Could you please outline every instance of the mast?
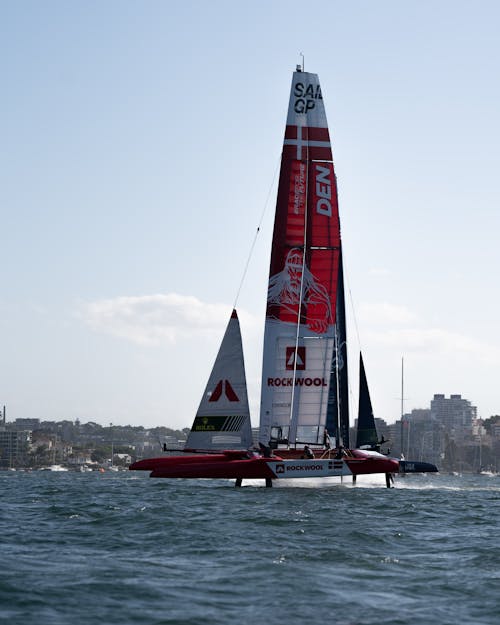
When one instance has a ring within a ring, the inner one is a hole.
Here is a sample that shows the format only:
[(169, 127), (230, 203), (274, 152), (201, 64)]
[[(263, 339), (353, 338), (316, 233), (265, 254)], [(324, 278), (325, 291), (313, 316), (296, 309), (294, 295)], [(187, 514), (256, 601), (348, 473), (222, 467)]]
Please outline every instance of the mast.
[(401, 451), (400, 453), (402, 460), (405, 456), (404, 450), (405, 444), (405, 425), (407, 430), (406, 435), (406, 457), (408, 457), (410, 453), (410, 445), (411, 423), (412, 423), (410, 418), (405, 420), (404, 415), (404, 402), (406, 398), (404, 396), (404, 356), (401, 359), (401, 405), (400, 412), (401, 410), (400, 425), (400, 435), (401, 439), (400, 443)]
[(113, 429), (113, 425), (114, 424), (110, 423), (111, 443), (111, 465), (109, 466), (113, 467), (114, 465), (113, 459), (114, 457), (114, 442)]
[(342, 249), (340, 249), (339, 264), (339, 268), (336, 327), (338, 340), (336, 363), (338, 371), (339, 389), (339, 410), (340, 442), (346, 448), (350, 448), (349, 431), (349, 401), (348, 378), (347, 347), (347, 337), (343, 267)]
[(403, 417), (404, 413), (404, 357), (402, 357), (401, 362), (401, 417)]

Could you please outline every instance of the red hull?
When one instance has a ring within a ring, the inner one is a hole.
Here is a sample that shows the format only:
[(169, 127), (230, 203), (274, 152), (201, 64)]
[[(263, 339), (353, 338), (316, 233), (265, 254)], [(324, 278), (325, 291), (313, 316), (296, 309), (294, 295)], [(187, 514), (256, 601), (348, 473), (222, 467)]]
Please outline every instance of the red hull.
[(130, 470), (144, 470), (151, 471), (151, 477), (176, 478), (271, 479), (297, 477), (322, 477), (329, 476), (397, 473), (399, 469), (399, 461), (379, 455), (375, 456), (355, 449), (342, 459), (329, 458), (313, 460), (299, 460), (287, 459), (277, 456), (269, 458), (261, 457), (250, 457), (245, 452), (231, 451), (215, 454), (200, 454), (181, 456), (152, 458), (139, 461), (129, 466)]
[(129, 470), (147, 470), (152, 472), (150, 477), (189, 478), (212, 478), (235, 479), (244, 478), (249, 479), (272, 478), (274, 474), (267, 468), (267, 462), (276, 460), (276, 458), (265, 458), (259, 457), (251, 458), (244, 452), (229, 451), (223, 453), (186, 455), (145, 459), (130, 465)]

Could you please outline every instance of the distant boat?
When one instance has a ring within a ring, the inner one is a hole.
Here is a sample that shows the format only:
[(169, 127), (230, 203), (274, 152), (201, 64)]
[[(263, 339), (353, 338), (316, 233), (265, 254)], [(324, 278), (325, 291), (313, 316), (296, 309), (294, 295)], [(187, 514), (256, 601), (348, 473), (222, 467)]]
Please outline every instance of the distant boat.
[(68, 470), (68, 468), (58, 464), (54, 464), (47, 467), (47, 470), (55, 472), (67, 472)]
[(479, 465), (478, 474), (486, 476), (491, 477), (495, 477), (499, 474), (495, 471), (494, 471), (492, 466), (483, 466), (482, 445), (482, 437), (480, 432), (479, 439)]
[(498, 473), (492, 470), (490, 470), (484, 469), (480, 471), (480, 475), (491, 477), (494, 477), (498, 476)]
[(336, 179), (322, 93), (318, 77), (299, 66), (293, 75), (283, 148), (272, 245), (265, 321), (258, 451), (252, 447), (250, 422), (240, 330), (236, 310), (232, 314), (225, 335), (187, 441), (186, 448), (191, 453), (140, 460), (130, 466), (130, 470), (150, 470), (152, 477), (217, 478), (235, 479), (238, 486), (245, 479), (265, 479), (268, 486), (276, 479), (346, 476), (378, 473), (388, 476), (399, 471), (414, 472), (437, 471), (434, 465), (420, 462), (406, 463), (384, 456), (375, 449), (350, 449), (349, 433), (347, 348), (342, 253)]

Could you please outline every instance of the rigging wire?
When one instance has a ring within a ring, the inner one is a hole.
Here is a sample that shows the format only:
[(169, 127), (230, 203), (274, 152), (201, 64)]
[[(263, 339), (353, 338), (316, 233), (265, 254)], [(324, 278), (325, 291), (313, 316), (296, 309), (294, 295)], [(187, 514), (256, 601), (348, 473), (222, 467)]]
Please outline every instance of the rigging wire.
[(281, 160), (281, 156), (277, 163), (264, 205), (254, 236), (243, 272), (233, 305), (233, 309), (236, 309), (237, 303), (246, 277), (251, 259), (252, 258), (258, 235), (259, 235), (264, 218), (267, 211), (271, 194), (275, 184), (277, 173), (279, 170)]
[(345, 252), (343, 249), (344, 265), (344, 279), (346, 284), (349, 297), (349, 300), (352, 317), (356, 333), (358, 344), (360, 351), (362, 351), (361, 346), (361, 342), (355, 307), (354, 300), (352, 293), (348, 276), (348, 272), (346, 270), (345, 256)]

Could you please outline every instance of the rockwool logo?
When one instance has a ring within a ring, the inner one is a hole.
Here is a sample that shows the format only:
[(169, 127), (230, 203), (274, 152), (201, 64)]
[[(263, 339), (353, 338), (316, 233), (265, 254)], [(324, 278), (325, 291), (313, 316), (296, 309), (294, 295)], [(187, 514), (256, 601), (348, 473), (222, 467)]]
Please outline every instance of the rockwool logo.
[(293, 347), (286, 347), (286, 370), (295, 370), (299, 371), (306, 370), (306, 346), (298, 346), (297, 349), (294, 345)]
[(218, 382), (215, 388), (210, 397), (209, 402), (215, 402), (219, 401), (222, 395), (223, 391), (227, 399), (232, 402), (236, 402), (240, 401), (229, 381), (230, 380), (225, 379)]
[(295, 465), (287, 466), (286, 468), (287, 472), (290, 471), (322, 471), (323, 469), (323, 465), (321, 464), (317, 464), (313, 465)]

